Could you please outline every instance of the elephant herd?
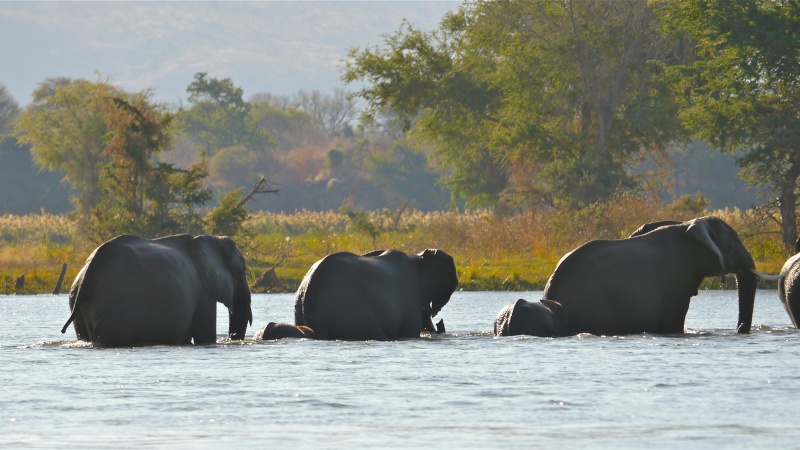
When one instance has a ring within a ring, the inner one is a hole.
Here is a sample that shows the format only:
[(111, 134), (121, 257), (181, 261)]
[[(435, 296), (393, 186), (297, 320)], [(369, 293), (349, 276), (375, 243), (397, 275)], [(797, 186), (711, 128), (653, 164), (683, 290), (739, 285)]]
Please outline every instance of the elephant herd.
[[(627, 239), (590, 241), (564, 256), (551, 276), (539, 301), (519, 300), (501, 309), (494, 323), (495, 336), (524, 335), (555, 337), (580, 334), (617, 335), (645, 333), (682, 334), (690, 300), (706, 276), (736, 276), (739, 306), (737, 333), (748, 333), (751, 327), (757, 276), (779, 281), (779, 296), (796, 328), (800, 317), (800, 252), (788, 260), (777, 277), (757, 272), (752, 258), (731, 226), (716, 217), (704, 217), (685, 222), (667, 221), (644, 224)], [(90, 255), (68, 293), (71, 313), (61, 333), (72, 323), (78, 339), (100, 346), (211, 344), (216, 342), (216, 302), (224, 304), (229, 310), (229, 339), (244, 340), (247, 327), (253, 323), (244, 259), (231, 238), (183, 234), (150, 240), (124, 234), (102, 244)], [(253, 336), (254, 340), (277, 339), (288, 337), (335, 340), (391, 340), (419, 337), (422, 332), (445, 333), (444, 321), (432, 322), (449, 300), (458, 283), (454, 259), (442, 250), (428, 250), (415, 254), (383, 249), (362, 255), (344, 252), (328, 255), (310, 267), (295, 295), (294, 324), (270, 322)]]

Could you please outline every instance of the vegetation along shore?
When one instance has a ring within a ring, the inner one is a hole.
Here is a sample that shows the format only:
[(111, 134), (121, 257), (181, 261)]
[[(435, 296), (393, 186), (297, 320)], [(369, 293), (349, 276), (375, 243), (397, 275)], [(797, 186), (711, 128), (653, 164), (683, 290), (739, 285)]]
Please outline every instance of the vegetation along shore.
[[(736, 229), (756, 262), (757, 270), (777, 274), (788, 255), (781, 242), (779, 231), (768, 220), (751, 212), (734, 209), (704, 211), (690, 196), (667, 205), (658, 199), (626, 196), (607, 203), (565, 213), (554, 211), (536, 211), (503, 216), (485, 211), (423, 213), (409, 210), (302, 212), (291, 214), (260, 212), (253, 214), (244, 224), (243, 231), (237, 242), (247, 260), (250, 285), (265, 271), (274, 267), (278, 282), (266, 289), (271, 292), (293, 292), (307, 270), (315, 261), (332, 252), (343, 251), (362, 253), (381, 248), (392, 248), (415, 253), (428, 248), (440, 248), (455, 256), (461, 290), (495, 290), (510, 291), (542, 289), (560, 258), (579, 245), (592, 239), (616, 239), (626, 237), (643, 223), (666, 219), (683, 220), (710, 214), (720, 217)], [(0, 276), (9, 292), (13, 292), (15, 278), (26, 273), (24, 294), (45, 294), (53, 291), (63, 263), (68, 263), (65, 291), (96, 244), (80, 236), (77, 224), (63, 215), (38, 214), (21, 216), (8, 215), (0, 217)], [(719, 278), (706, 279), (705, 288), (719, 288)], [(775, 288), (768, 282), (762, 281), (762, 288)], [(733, 277), (727, 277), (727, 283), (734, 283)]]

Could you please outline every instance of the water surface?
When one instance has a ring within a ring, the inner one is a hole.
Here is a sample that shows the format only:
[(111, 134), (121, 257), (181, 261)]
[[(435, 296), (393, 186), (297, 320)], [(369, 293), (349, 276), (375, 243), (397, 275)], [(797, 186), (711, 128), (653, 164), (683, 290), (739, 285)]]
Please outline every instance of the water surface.
[[(638, 335), (623, 337), (582, 336), (563, 338), (491, 337), (492, 321), (502, 306), (518, 298), (538, 299), (541, 293), (458, 292), (440, 314), (446, 321), (447, 335), (394, 342), (324, 342), (293, 339), (193, 347), (149, 347), (99, 350), (75, 341), (72, 327), (65, 336), (59, 330), (69, 315), (66, 296), (0, 296), (0, 446), (7, 448), (266, 448), (671, 448), (797, 448), (800, 444), (800, 333), (793, 328), (774, 291), (758, 291), (751, 335), (733, 335), (737, 317), (736, 291), (705, 291), (693, 300), (687, 318), (688, 334), (679, 336)], [(253, 296), (254, 324), (248, 337), (269, 321), (292, 321), (292, 294), (269, 294)], [(227, 310), (219, 310), (218, 333), (222, 337), (227, 329)]]

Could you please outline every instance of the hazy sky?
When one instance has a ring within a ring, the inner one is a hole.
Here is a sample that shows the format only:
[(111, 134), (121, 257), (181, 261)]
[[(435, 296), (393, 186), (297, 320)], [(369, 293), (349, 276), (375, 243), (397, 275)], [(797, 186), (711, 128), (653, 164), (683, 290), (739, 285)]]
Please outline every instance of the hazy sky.
[(380, 44), (380, 34), (396, 32), (404, 18), (422, 30), (434, 29), (447, 10), (455, 10), (461, 2), (445, 1), (336, 1), (191, 2), (0, 2), (0, 81), (22, 106), (30, 102), (32, 92), (45, 78), (62, 76), (95, 80), (98, 72), (130, 92), (152, 87), (158, 100), (174, 103), (186, 98), (185, 90), (195, 73), (203, 71), (216, 78), (230, 77), (236, 85), (244, 89), (246, 99), (258, 92), (290, 95), (301, 89), (329, 93), (338, 87), (348, 89), (340, 79), (340, 63), (349, 48)]

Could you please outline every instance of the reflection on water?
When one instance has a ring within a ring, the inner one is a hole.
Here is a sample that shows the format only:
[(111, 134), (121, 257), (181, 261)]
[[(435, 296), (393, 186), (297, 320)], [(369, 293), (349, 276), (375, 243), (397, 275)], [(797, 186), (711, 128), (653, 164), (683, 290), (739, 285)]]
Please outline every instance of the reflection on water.
[[(687, 334), (674, 336), (644, 335), (609, 337), (586, 335), (557, 339), (520, 336), (492, 338), (492, 320), (502, 306), (518, 298), (538, 299), (539, 293), (457, 293), (441, 313), (449, 333), (395, 342), (332, 342), (300, 340), (226, 342), (204, 347), (148, 347), (100, 350), (74, 340), (74, 330), (62, 336), (59, 329), (68, 315), (67, 296), (0, 297), (0, 446), (12, 448), (95, 447), (230, 447), (399, 448), (428, 447), (467, 448), (531, 447), (650, 448), (796, 448), (796, 423), (800, 408), (800, 333), (793, 328), (774, 291), (759, 291), (751, 335), (734, 335), (738, 310), (735, 291), (706, 291), (693, 301), (687, 319)], [(254, 323), (248, 337), (269, 321), (293, 321), (292, 295), (254, 295), (253, 304)], [(219, 309), (218, 334), (221, 340), (227, 328), (227, 311)]]

